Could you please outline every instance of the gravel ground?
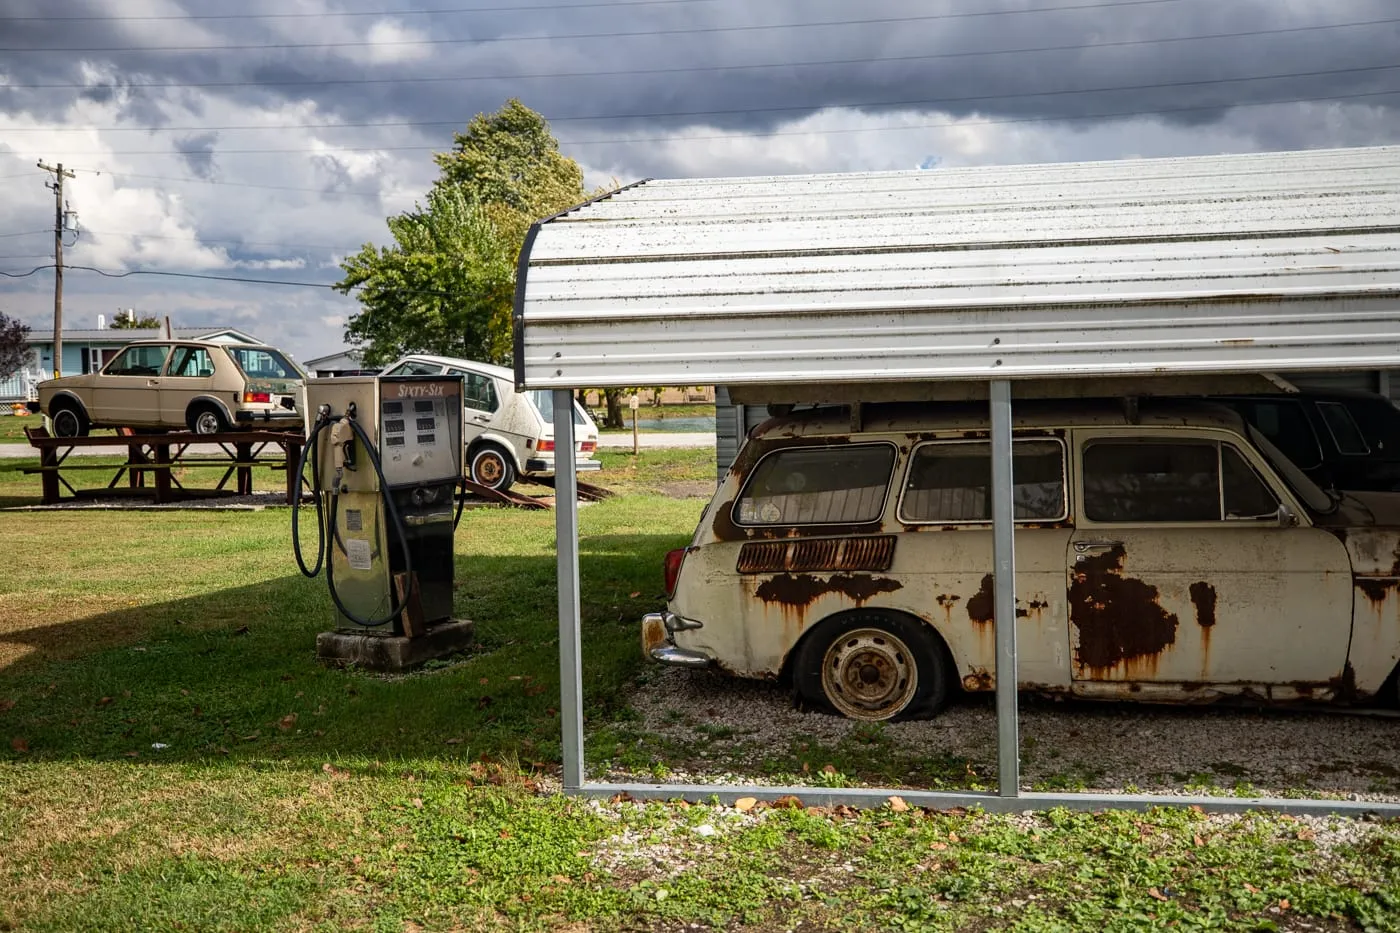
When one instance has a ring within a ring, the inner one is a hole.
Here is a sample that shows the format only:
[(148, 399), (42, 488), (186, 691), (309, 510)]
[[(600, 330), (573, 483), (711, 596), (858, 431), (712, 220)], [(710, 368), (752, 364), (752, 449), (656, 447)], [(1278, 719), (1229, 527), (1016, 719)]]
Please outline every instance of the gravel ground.
[[(1121, 792), (1135, 786), (1139, 792), (1186, 793), (1233, 791), (1272, 795), (1316, 794), (1361, 799), (1400, 801), (1400, 719), (1320, 712), (1231, 708), (1176, 708), (1022, 698), (1021, 711), (1023, 788)], [(731, 680), (712, 673), (655, 668), (631, 700), (644, 732), (695, 750), (670, 763), (673, 780), (715, 782), (739, 779), (755, 783), (774, 783), (745, 771), (744, 764), (806, 737), (828, 748), (869, 738), (873, 727), (827, 714), (795, 710), (788, 690), (769, 683)], [(880, 748), (913, 757), (966, 759), (985, 785), (995, 785), (996, 721), (994, 704), (989, 696), (956, 700), (935, 719), (879, 725)], [(649, 780), (647, 776), (609, 770), (606, 779)], [(903, 784), (920, 787), (918, 773), (910, 773)]]

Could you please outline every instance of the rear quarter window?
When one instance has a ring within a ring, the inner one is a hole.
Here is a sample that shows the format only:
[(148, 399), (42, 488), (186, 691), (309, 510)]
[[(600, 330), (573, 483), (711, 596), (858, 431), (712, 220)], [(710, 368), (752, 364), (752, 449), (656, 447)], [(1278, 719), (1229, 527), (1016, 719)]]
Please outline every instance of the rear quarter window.
[(771, 452), (761, 459), (747, 481), (734, 507), (734, 521), (741, 525), (860, 524), (877, 521), (883, 513), (897, 452), (892, 444), (877, 444), (790, 448)]

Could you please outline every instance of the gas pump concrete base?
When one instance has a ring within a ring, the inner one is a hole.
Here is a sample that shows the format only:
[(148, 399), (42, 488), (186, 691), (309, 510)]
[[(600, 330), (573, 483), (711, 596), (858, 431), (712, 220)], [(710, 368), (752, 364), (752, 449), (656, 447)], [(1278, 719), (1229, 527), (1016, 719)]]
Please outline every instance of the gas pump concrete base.
[(473, 640), (474, 624), (471, 620), (450, 620), (428, 627), (420, 636), (395, 635), (389, 631), (342, 629), (319, 633), (316, 645), (318, 659), (327, 664), (343, 667), (354, 666), (379, 672), (401, 673), (413, 670), (430, 661), (437, 660), (465, 650)]

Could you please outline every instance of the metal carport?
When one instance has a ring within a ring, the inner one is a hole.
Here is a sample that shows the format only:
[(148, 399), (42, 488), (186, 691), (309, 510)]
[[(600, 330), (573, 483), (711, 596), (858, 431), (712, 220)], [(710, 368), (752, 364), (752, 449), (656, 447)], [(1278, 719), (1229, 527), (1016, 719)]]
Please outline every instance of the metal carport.
[[(534, 225), (520, 255), (515, 310), (515, 373), (519, 388), (556, 390), (556, 445), (573, 447), (570, 390), (603, 385), (835, 386), (851, 400), (935, 397), (940, 391), (989, 398), (992, 430), (995, 617), (1015, 618), (1010, 448), (1012, 395), (1080, 395), (1088, 379), (1099, 394), (1118, 394), (1219, 376), (1259, 379), (1275, 373), (1400, 367), (1400, 147), (926, 171), (642, 182)], [(881, 789), (589, 783), (584, 776), (576, 477), (566, 469), (558, 477), (557, 531), (564, 779), (565, 792), (646, 797), (777, 797), (791, 793), (819, 803), (878, 804), (896, 792), (913, 805), (1002, 809), (1193, 804), (1214, 811), (1269, 807), (1293, 812), (1400, 813), (1400, 804), (1352, 801), (1020, 792), (1016, 676), (1015, 626), (996, 625), (999, 794)]]

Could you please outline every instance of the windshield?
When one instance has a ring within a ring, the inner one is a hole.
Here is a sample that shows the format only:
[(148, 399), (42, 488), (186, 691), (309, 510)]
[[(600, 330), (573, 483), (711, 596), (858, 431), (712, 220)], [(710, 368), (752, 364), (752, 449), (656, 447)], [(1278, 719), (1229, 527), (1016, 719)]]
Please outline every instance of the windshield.
[(1309, 509), (1319, 513), (1326, 514), (1335, 511), (1338, 501), (1318, 486), (1310, 479), (1269, 440), (1251, 424), (1246, 424), (1246, 429), (1251, 440), (1273, 467), (1281, 476), (1294, 494), (1298, 496)]
[(277, 350), (266, 347), (230, 346), (225, 348), (240, 370), (250, 379), (303, 379), (302, 373)]
[[(533, 390), (526, 393), (532, 403), (538, 409), (545, 420), (552, 425), (554, 417), (553, 391), (548, 390)], [(586, 426), (590, 423), (588, 417), (582, 410), (575, 399), (574, 408), (574, 421), (576, 425)]]

